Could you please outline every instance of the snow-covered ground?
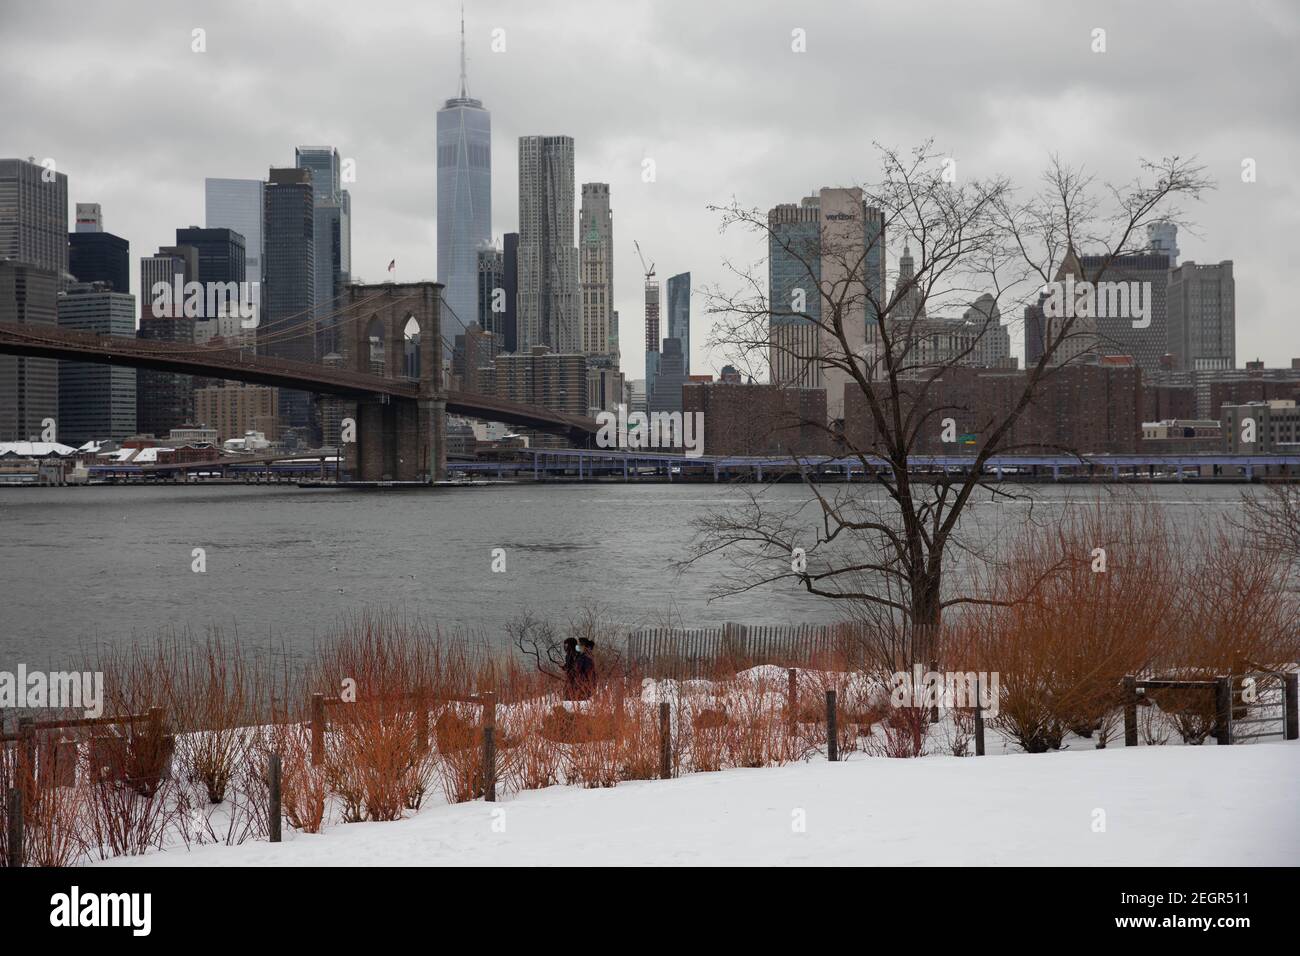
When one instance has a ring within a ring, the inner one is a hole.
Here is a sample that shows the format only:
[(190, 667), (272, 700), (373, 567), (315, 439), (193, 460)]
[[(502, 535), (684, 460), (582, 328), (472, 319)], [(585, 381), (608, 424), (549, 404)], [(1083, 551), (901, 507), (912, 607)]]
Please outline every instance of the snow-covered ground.
[(1229, 747), (1148, 747), (960, 758), (886, 759), (854, 754), (837, 765), (820, 760), (774, 768), (691, 774), (672, 781), (629, 782), (604, 791), (562, 786), (510, 795), (501, 802), (430, 806), (403, 821), (330, 825), (318, 836), (286, 830), (282, 844), (206, 845), (108, 861), (105, 865), (708, 865), (852, 864), (857, 865), (1295, 865), (1300, 858), (1300, 818), (1295, 797), (1300, 780), (1300, 743), (1271, 742)]

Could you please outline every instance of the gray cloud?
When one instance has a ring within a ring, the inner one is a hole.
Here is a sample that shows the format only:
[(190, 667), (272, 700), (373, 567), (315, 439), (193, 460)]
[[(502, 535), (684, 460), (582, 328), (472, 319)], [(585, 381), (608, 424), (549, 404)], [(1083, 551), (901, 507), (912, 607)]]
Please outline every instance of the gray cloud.
[[(1290, 166), (1300, 151), (1295, 100), (1300, 13), (1285, 2), (1170, 2), (1065, 4), (1018, 2), (595, 2), (471, 2), (467, 3), (471, 90), (492, 110), (494, 127), (493, 231), (500, 235), (517, 225), (516, 139), (527, 133), (564, 133), (575, 136), (579, 181), (609, 181), (615, 214), (616, 287), (626, 371), (639, 376), (643, 336), (638, 238), (662, 277), (689, 269), (697, 288), (723, 280), (722, 258), (755, 261), (764, 251), (743, 234), (720, 235), (706, 204), (731, 198), (759, 207), (795, 200), (820, 186), (870, 181), (877, 173), (872, 140), (907, 147), (929, 137), (958, 160), (962, 176), (1005, 174), (1031, 189), (1051, 151), (1111, 179), (1128, 179), (1139, 157), (1196, 154), (1220, 186), (1193, 210), (1199, 236), (1180, 236), (1184, 260), (1236, 260), (1239, 360), (1263, 355), (1272, 365), (1300, 353), (1300, 335), (1283, 285), (1300, 231), (1300, 199)], [(0, 155), (52, 156), (69, 176), (71, 200), (101, 202), (109, 229), (130, 239), (135, 257), (172, 241), (175, 227), (202, 223), (204, 176), (254, 177), (292, 161), (295, 144), (333, 144), (358, 163), (353, 191), (355, 272), (376, 281), (395, 257), (401, 279), (434, 277), (434, 113), (457, 86), (458, 4), (413, 2), (27, 3), (0, 0)], [(703, 350), (707, 322), (695, 300), (696, 366), (716, 367)], [(1241, 184), (1238, 169), (1247, 155), (1258, 161), (1258, 183)], [(1093, 27), (1107, 29), (1108, 52), (1098, 56), (1088, 48)], [(790, 52), (791, 29), (807, 31), (807, 53)], [(207, 30), (207, 53), (190, 52), (194, 27)], [(641, 183), (641, 160), (655, 159), (658, 182)], [(493, 28), (506, 30), (506, 53), (489, 50)]]

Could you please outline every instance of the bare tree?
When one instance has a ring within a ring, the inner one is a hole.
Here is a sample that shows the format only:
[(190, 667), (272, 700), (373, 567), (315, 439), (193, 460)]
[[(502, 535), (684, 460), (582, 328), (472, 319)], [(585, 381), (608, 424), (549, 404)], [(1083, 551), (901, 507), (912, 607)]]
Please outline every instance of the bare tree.
[[(956, 183), (952, 166), (927, 142), (907, 154), (881, 147), (881, 181), (838, 197), (837, 211), (809, 230), (796, 211), (761, 212), (735, 203), (715, 207), (724, 228), (746, 228), (765, 242), (779, 274), (727, 263), (739, 289), (710, 289), (708, 312), (717, 317), (711, 342), (739, 367), (767, 373), (773, 385), (815, 384), (827, 388), (828, 420), (792, 423), (825, 431), (827, 443), (873, 480), (867, 485), (819, 486), (814, 462), (795, 456), (810, 497), (794, 507), (778, 505), (753, 492), (741, 506), (715, 511), (698, 523), (696, 540), (682, 567), (718, 555), (728, 566), (713, 594), (720, 596), (793, 580), (812, 594), (849, 604), (854, 616), (888, 623), (906, 662), (930, 660), (945, 608), (972, 603), (1007, 603), (945, 586), (949, 553), (969, 548), (958, 533), (960, 519), (981, 486), (995, 503), (1015, 494), (983, 479), (990, 458), (1018, 450), (1015, 426), (1059, 367), (1088, 360), (1099, 347), (1095, 323), (1071, 308), (1043, 323), (1041, 355), (998, 408), (971, 407), (948, 398), (943, 383), (959, 367), (972, 365), (986, 337), (997, 330), (1000, 315), (1042, 301), (1048, 286), (1066, 275), (1096, 283), (1116, 257), (1144, 249), (1148, 222), (1179, 221), (1175, 201), (1211, 188), (1200, 167), (1176, 157), (1141, 163), (1138, 177), (1123, 186), (1104, 185), (1053, 158), (1038, 192), (1023, 200), (1005, 177)], [(974, 439), (973, 461), (959, 473), (929, 471), (918, 451), (961, 417)], [(987, 292), (996, 306), (976, 315), (959, 337), (930, 317)], [(899, 269), (892, 293), (885, 291), (885, 253), (907, 252), (911, 268)], [(1090, 277), (1079, 268), (1078, 249), (1102, 250), (1101, 263)], [(865, 428), (846, 428), (846, 408), (857, 406)]]
[(1257, 493), (1242, 493), (1243, 514), (1238, 526), (1250, 535), (1253, 543), (1261, 549), (1277, 557), (1293, 563), (1300, 562), (1300, 486), (1284, 484), (1272, 484), (1266, 486)]

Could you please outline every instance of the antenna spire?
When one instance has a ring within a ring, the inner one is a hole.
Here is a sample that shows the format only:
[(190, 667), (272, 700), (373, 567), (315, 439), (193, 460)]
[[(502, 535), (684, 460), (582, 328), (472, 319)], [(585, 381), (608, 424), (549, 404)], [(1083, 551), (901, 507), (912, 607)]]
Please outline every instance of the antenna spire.
[(464, 5), (462, 1), (461, 8), (461, 38), (460, 61), (460, 98), (464, 99), (468, 97), (465, 46)]

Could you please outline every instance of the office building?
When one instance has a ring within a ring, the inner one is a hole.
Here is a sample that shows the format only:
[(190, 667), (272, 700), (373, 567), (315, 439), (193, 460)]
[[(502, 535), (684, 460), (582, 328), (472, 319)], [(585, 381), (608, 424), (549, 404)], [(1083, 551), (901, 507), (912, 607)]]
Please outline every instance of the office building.
[[(144, 340), (193, 345), (198, 319), (184, 315), (183, 302), (163, 295), (163, 286), (174, 289), (177, 283), (198, 282), (198, 250), (191, 246), (163, 246), (155, 255), (141, 258), (140, 322), (137, 337)], [(137, 373), (137, 426), (140, 433), (163, 438), (173, 429), (193, 422), (193, 376), (142, 368)]]
[[(245, 238), (237, 232), (227, 227), (209, 228), (191, 227), (176, 229), (176, 246), (192, 246), (197, 252), (197, 281), (204, 283), (239, 283), (246, 281), (246, 249)], [(202, 318), (212, 318), (206, 315)]]
[(1220, 420), (1228, 454), (1267, 454), (1300, 451), (1300, 407), (1294, 399), (1274, 399), (1238, 405), (1223, 405), (1220, 410)]
[(341, 186), (341, 166), (338, 151), (333, 147), (303, 147), (295, 149), (295, 167), (311, 171), (314, 206), (314, 302), (319, 354), (337, 351), (342, 345), (336, 299), (350, 278), (350, 196)]
[(874, 343), (885, 286), (884, 227), (881, 211), (867, 205), (859, 188), (822, 188), (816, 196), (805, 197), (799, 204), (782, 204), (769, 211), (770, 379), (780, 387), (826, 388), (827, 413), (833, 421), (843, 418), (845, 386), (852, 382), (849, 374), (822, 359), (842, 355), (844, 348), (830, 332), (821, 328), (825, 313), (820, 289), (843, 286), (842, 328), (852, 354), (867, 355), (869, 342)]
[(278, 389), (271, 387), (230, 382), (195, 389), (196, 420), (215, 430), (219, 443), (235, 438), (242, 438), (249, 432), (259, 432), (265, 435), (278, 434)]
[(617, 351), (612, 332), (613, 298), (613, 241), (609, 186), (605, 183), (584, 183), (582, 187), (582, 201), (579, 216), (580, 291), (582, 315), (582, 350), (589, 355), (614, 355)]
[(504, 342), (504, 327), (506, 319), (506, 287), (504, 256), (502, 250), (487, 246), (477, 252), (477, 310), (476, 323), (481, 330), (497, 336)]
[(648, 397), (648, 411), (653, 412), (680, 412), (682, 408), (682, 389), (688, 378), (685, 368), (685, 360), (680, 339), (666, 337), (663, 341), (656, 375)]
[(76, 231), (68, 234), (68, 266), (70, 274), (76, 282), (86, 284), (101, 283), (111, 286), (113, 291), (123, 294), (130, 293), (129, 264), (129, 243), (126, 239), (104, 231)]
[(517, 318), (519, 351), (542, 344), (561, 354), (579, 353), (583, 348), (578, 283), (578, 254), (574, 239), (574, 140), (568, 136), (524, 136), (519, 139), (519, 222)]
[[(315, 326), (313, 319), (316, 289), (315, 278), (315, 198), (310, 170), (294, 168), (272, 168), (264, 190), (263, 236), (265, 253), (261, 321), (258, 327), (258, 351), (260, 355), (305, 362), (313, 361), (316, 353)], [(307, 428), (311, 418), (311, 401), (307, 392), (284, 389), (279, 392), (281, 428)]]
[(506, 233), (503, 240), (503, 277), (506, 308), (500, 330), (503, 337), (503, 347), (506, 352), (515, 352), (518, 348), (517, 309), (518, 291), (518, 251), (519, 237), (518, 233)]
[(1209, 371), (1229, 370), (1235, 368), (1235, 285), (1232, 260), (1226, 260), (1216, 264), (1200, 264), (1189, 260), (1170, 272), (1168, 288), (1168, 350), (1173, 356), (1174, 368), (1182, 370)]
[(479, 312), (477, 277), (477, 253), (491, 242), (491, 115), (481, 101), (470, 96), (466, 72), (464, 22), (462, 15), (459, 94), (447, 100), (437, 114), (437, 280), (443, 284), (442, 335), (449, 342), (475, 320)]
[[(46, 419), (57, 420), (59, 412), (58, 360), (24, 357), (0, 354), (0, 441), (18, 441), (39, 440), (46, 427)], [(0, 259), (0, 322), (54, 326), (57, 322), (57, 297), (62, 277), (55, 271), (16, 261)]]
[[(39, 325), (57, 322), (57, 294), (68, 281), (68, 184), (66, 175), (29, 159), (0, 159), (0, 321)], [(0, 440), (28, 440), (38, 437), (45, 429), (43, 422), (58, 416), (58, 362), (52, 359), (0, 356)]]
[[(1088, 255), (1079, 258), (1082, 277), (1093, 283), (1096, 290), (1094, 306), (1098, 355), (1129, 355), (1145, 371), (1157, 371), (1167, 350), (1169, 333), (1167, 299), (1170, 274), (1169, 254), (1159, 252), (1116, 256)], [(1127, 290), (1124, 295), (1106, 291), (1097, 283), (1122, 283)], [(1140, 296), (1144, 314), (1139, 316), (1132, 295), (1135, 291)], [(1129, 307), (1124, 307), (1126, 293)]]
[[(54, 272), (62, 285), (68, 272), (68, 187), (66, 174), (54, 171), (32, 160), (0, 159), (0, 260), (6, 259)], [(51, 300), (47, 309), (52, 315), (56, 307)]]
[[(77, 447), (89, 441), (121, 441), (137, 433), (137, 369), (97, 363), (60, 361), (58, 374), (59, 392), (58, 437), (60, 442)], [(99, 335), (134, 338), (136, 330), (136, 308), (134, 295), (113, 290), (107, 283), (76, 283), (58, 297), (58, 325), (62, 328)]]
[(264, 190), (265, 182), (258, 180), (207, 178), (205, 182), (205, 227), (210, 228), (228, 228), (244, 238), (245, 264), (245, 280), (262, 283), (264, 250), (263, 227), (265, 212)]
[(689, 378), (690, 372), (690, 350), (691, 346), (690, 327), (690, 318), (691, 274), (687, 272), (671, 276), (666, 282), (667, 304), (667, 336), (680, 342), (684, 366), (684, 374)]

